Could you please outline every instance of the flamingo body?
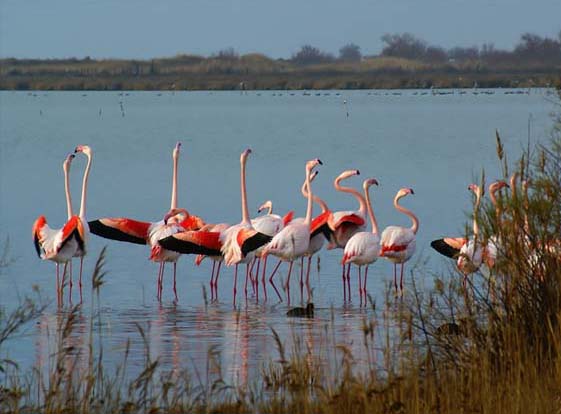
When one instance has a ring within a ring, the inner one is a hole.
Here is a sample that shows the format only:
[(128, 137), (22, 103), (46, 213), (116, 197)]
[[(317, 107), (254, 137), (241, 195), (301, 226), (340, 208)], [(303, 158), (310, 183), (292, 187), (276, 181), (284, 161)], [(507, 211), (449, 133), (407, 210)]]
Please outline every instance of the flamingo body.
[(382, 256), (394, 263), (403, 263), (410, 259), (415, 252), (416, 244), (416, 237), (414, 231), (408, 228), (397, 226), (389, 226), (382, 232), (381, 239), (381, 247), (380, 256)]
[(359, 266), (368, 265), (377, 260), (380, 250), (380, 237), (376, 234), (369, 232), (360, 232), (351, 237), (351, 238), (345, 246), (342, 264), (352, 263)]

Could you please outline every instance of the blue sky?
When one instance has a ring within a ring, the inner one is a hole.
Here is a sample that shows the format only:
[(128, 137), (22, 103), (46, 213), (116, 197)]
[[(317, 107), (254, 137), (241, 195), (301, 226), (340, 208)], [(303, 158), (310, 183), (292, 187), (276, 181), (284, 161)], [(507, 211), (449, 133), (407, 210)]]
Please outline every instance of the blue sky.
[(377, 54), (383, 46), (379, 38), (385, 33), (410, 32), (431, 43), (446, 47), (480, 45), (485, 42), (493, 42), (498, 48), (512, 48), (523, 32), (533, 32), (543, 36), (556, 37), (561, 29), (561, 0), (296, 0), (13, 0), (0, 0), (0, 56), (50, 58), (66, 57), (125, 58), (147, 58), (189, 53), (207, 55), (226, 47), (232, 47), (241, 53), (261, 52), (273, 57), (289, 57), (302, 45), (308, 43), (335, 54), (344, 43), (353, 42), (360, 46), (365, 54)]

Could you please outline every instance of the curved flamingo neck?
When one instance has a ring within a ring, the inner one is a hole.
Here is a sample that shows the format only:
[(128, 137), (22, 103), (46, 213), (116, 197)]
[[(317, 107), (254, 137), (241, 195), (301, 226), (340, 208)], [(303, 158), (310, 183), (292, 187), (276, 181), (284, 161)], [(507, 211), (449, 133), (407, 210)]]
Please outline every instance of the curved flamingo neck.
[(492, 188), (490, 192), (489, 193), (490, 198), (492, 203), (495, 208), (496, 217), (497, 219), (499, 225), (500, 223), (501, 213), (501, 209), (497, 200), (496, 194), (497, 188)]
[(476, 199), (474, 206), (473, 230), (474, 236), (477, 236), (479, 233), (478, 220), (478, 216), (481, 199), (481, 191), (475, 191)]
[(357, 200), (359, 204), (359, 212), (364, 218), (366, 215), (367, 206), (366, 208), (366, 202), (364, 198), (360, 192), (354, 189), (349, 187), (345, 187), (340, 185), (340, 180), (341, 179), (337, 178), (334, 183), (334, 186), (337, 191), (344, 192), (348, 193), (354, 196)]
[(311, 167), (307, 165), (306, 168), (306, 184), (308, 196), (308, 199), (306, 215), (304, 222), (305, 225), (310, 226), (312, 217), (313, 203), (313, 196), (311, 188), (311, 182), (310, 178), (311, 172), (312, 167)]
[(374, 234), (378, 234), (379, 232), (378, 226), (373, 210), (369, 193), (369, 187), (365, 187), (364, 189), (367, 208), (368, 213), (372, 226), (372, 233)]
[(91, 169), (92, 157), (91, 153), (89, 151), (85, 153), (88, 159), (87, 165), (84, 173), (82, 189), (82, 193), (80, 209), (80, 218), (85, 219), (86, 215), (86, 211), (87, 189), (90, 170)]
[(269, 204), (268, 207), (268, 213), (266, 214), (271, 215), (273, 212), (273, 208), (272, 204)]
[(177, 192), (178, 170), (178, 156), (174, 152), (173, 157), (173, 170), (172, 187), (171, 204), (170, 209), (176, 209), (177, 207)]
[[(314, 194), (312, 196), (313, 203), (314, 202), (320, 206), (322, 213), (323, 213), (329, 210), (329, 209), (326, 203), (320, 198)], [(307, 185), (306, 181), (305, 181), (302, 186), (301, 191), (302, 195), (306, 198), (308, 197)], [(312, 181), (310, 178), (310, 182)]]
[(64, 170), (64, 176), (65, 194), (66, 198), (67, 210), (68, 220), (70, 220), (73, 215), (73, 211), (71, 197), (70, 191), (69, 172), (69, 167), (65, 165)]
[(394, 200), (394, 206), (397, 210), (406, 215), (412, 220), (412, 224), (411, 229), (412, 230), (414, 234), (416, 234), (418, 230), (419, 222), (418, 218), (408, 209), (398, 204), (400, 198), (404, 196), (402, 195), (397, 194)]
[(244, 224), (251, 224), (249, 215), (249, 211), (247, 202), (246, 183), (246, 165), (247, 157), (242, 157), (241, 162), (241, 167), (240, 171), (241, 171), (240, 177), (241, 181), (241, 190), (242, 222)]

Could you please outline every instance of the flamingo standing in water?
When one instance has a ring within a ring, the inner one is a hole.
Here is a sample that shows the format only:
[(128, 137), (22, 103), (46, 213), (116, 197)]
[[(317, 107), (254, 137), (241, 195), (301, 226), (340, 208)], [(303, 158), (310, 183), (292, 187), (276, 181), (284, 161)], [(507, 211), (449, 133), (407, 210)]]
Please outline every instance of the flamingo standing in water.
[(188, 230), (198, 230), (205, 224), (200, 217), (190, 215), (187, 210), (177, 207), (178, 162), (181, 145), (179, 141), (172, 152), (173, 170), (171, 204), (170, 209), (163, 220), (151, 223), (124, 218), (105, 218), (89, 222), (92, 233), (106, 238), (138, 244), (149, 244), (151, 248), (150, 260), (160, 263), (157, 281), (157, 296), (161, 301), (164, 267), (166, 262), (172, 262), (174, 275), (173, 288), (174, 294), (177, 301), (176, 278), (177, 261), (180, 257), (180, 253), (161, 246), (159, 241), (174, 234)]
[[(320, 216), (316, 217), (312, 221), (310, 232), (310, 240), (308, 250), (301, 258), (301, 273), (300, 282), (301, 290), (303, 286), (304, 257), (308, 258), (306, 277), (306, 284), (309, 290), (309, 278), (311, 266), (311, 257), (320, 250), (323, 246), (325, 239), (320, 227), (325, 224), (326, 225), (328, 216), (331, 213), (325, 202), (314, 194), (312, 194), (313, 201), (320, 206), (322, 212)], [(269, 278), (270, 282), (280, 299), (282, 299), (273, 281), (273, 278), (282, 262), (280, 258)], [(306, 181), (305, 179), (301, 189), (302, 194), (307, 200), (308, 196)], [(266, 259), (265, 257), (262, 278), (262, 282), (265, 283), (266, 267)], [(310, 182), (313, 182), (319, 171), (313, 171), (310, 177)], [(303, 222), (305, 218), (301, 217), (293, 220), (291, 215), (291, 220), (296, 223)], [(284, 225), (288, 224), (286, 221)]]
[[(363, 181), (363, 186), (367, 207), (369, 217), (371, 222), (372, 228), (372, 232), (357, 232), (351, 237), (345, 246), (342, 264), (353, 263), (358, 266), (359, 284), (359, 293), (362, 303), (362, 296), (366, 297), (366, 286), (368, 270), (368, 266), (377, 260), (380, 250), (380, 239), (377, 222), (373, 211), (369, 193), (370, 186), (374, 185), (378, 185), (378, 180), (371, 178)], [(366, 264), (364, 279), (364, 287), (361, 286), (361, 268)]]
[(238, 266), (241, 262), (246, 264), (246, 269), (245, 292), (247, 296), (247, 283), (249, 276), (249, 264), (253, 258), (256, 250), (271, 240), (271, 236), (259, 232), (253, 228), (249, 215), (249, 211), (247, 201), (246, 178), (246, 167), (247, 159), (252, 150), (247, 149), (240, 155), (240, 179), (241, 199), (242, 221), (238, 224), (229, 227), (220, 234), (220, 240), (222, 244), (221, 251), (227, 266), (235, 265), (235, 270), (233, 290), (234, 304), (236, 299)]
[[(280, 258), (281, 260), (289, 262), (289, 268), (286, 286), (289, 292), (290, 276), (294, 260), (305, 255), (308, 251), (310, 240), (312, 216), (313, 204), (313, 194), (311, 188), (310, 181), (311, 173), (314, 167), (323, 163), (318, 159), (314, 159), (306, 162), (306, 186), (308, 190), (308, 199), (306, 215), (303, 221), (297, 219), (292, 221), (273, 237), (270, 243), (265, 249), (263, 253), (264, 257), (272, 254)], [(288, 299), (290, 303), (290, 295), (288, 292)]]
[[(336, 248), (344, 248), (349, 239), (357, 232), (364, 231), (366, 220), (366, 202), (361, 193), (351, 187), (344, 187), (339, 183), (343, 180), (360, 174), (359, 170), (348, 170), (341, 173), (334, 181), (334, 186), (337, 191), (349, 193), (355, 197), (359, 204), (359, 210), (355, 211), (340, 211), (332, 213), (326, 213), (317, 218), (316, 221), (323, 220), (323, 223), (314, 223), (318, 229), (320, 229), (329, 238), (330, 242), (327, 248), (329, 250)], [(350, 262), (345, 273), (345, 264), (342, 265), (342, 276), (344, 297), (345, 299), (347, 290), (350, 299)]]
[(402, 188), (397, 193), (394, 199), (394, 207), (399, 211), (411, 218), (412, 222), (412, 226), (408, 228), (399, 226), (389, 226), (384, 229), (381, 236), (381, 248), (380, 255), (394, 263), (394, 286), (397, 294), (398, 291), (397, 284), (397, 264), (401, 264), (400, 283), (400, 294), (403, 294), (403, 281), (404, 265), (412, 256), (415, 250), (416, 244), (416, 235), (419, 225), (419, 220), (412, 212), (404, 207), (399, 205), (399, 200), (403, 197), (415, 192), (409, 188)]
[[(90, 231), (89, 224), (86, 217), (86, 211), (87, 189), (93, 155), (90, 147), (86, 145), (81, 145), (76, 147), (74, 153), (76, 154), (81, 153), (87, 156), (87, 164), (84, 172), (80, 207), (79, 218), (81, 222), (82, 234), (82, 243), (80, 243), (77, 250), (74, 255), (74, 257), (79, 257), (80, 259), (79, 284), (80, 290), (80, 298), (82, 298), (82, 284), (83, 262), (85, 256), (87, 252), (86, 250), (86, 246)], [(72, 283), (72, 279), (70, 279), (70, 283)]]
[[(282, 217), (276, 214), (273, 214), (273, 205), (271, 200), (268, 200), (258, 208), (258, 213), (268, 208), (267, 214), (255, 218), (251, 220), (253, 227), (259, 232), (272, 237), (278, 233), (283, 227), (292, 221), (294, 215), (294, 211), (289, 211), (286, 215)], [(265, 244), (255, 251), (255, 256), (250, 267), (250, 276), (251, 276), (255, 263), (257, 262), (256, 276), (254, 282), (254, 289), (256, 292), (258, 299), (258, 278), (262, 255)], [(264, 278), (265, 277), (263, 273), (262, 282), (265, 298), (266, 296), (266, 287)]]
[(468, 275), (477, 271), (483, 262), (484, 258), (484, 253), (485, 247), (479, 235), (478, 218), (480, 204), (483, 193), (482, 189), (477, 184), (470, 184), (468, 187), (475, 195), (473, 219), (473, 238), (466, 241), (459, 250), (457, 261), (457, 267), (463, 275), (463, 285), (466, 286)]
[(66, 158), (63, 164), (65, 192), (67, 208), (67, 221), (61, 229), (51, 229), (47, 223), (46, 217), (42, 215), (37, 218), (33, 225), (32, 232), (35, 248), (39, 257), (44, 260), (50, 260), (55, 262), (56, 266), (56, 285), (57, 299), (59, 303), (61, 298), (60, 271), (60, 264), (64, 263), (63, 276), (66, 272), (67, 266), (77, 250), (83, 242), (83, 233), (82, 224), (78, 217), (73, 215), (69, 182), (69, 174), (70, 166), (75, 154), (69, 154)]

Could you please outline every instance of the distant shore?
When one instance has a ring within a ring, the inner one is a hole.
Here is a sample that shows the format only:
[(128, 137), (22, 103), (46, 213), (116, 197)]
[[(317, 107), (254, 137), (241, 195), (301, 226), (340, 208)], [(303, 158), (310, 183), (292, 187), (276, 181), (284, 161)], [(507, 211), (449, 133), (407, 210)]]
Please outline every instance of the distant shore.
[(337, 62), (307, 65), (301, 65), (282, 59), (273, 60), (262, 55), (252, 54), (231, 59), (190, 56), (179, 56), (172, 58), (145, 60), (109, 60), (77, 59), (36, 60), (26, 59), (0, 59), (0, 90), (305, 90), (328, 89), (397, 89), (420, 88), (470, 88), (475, 86), (485, 88), (506, 87), (553, 87), (561, 84), (561, 65), (542, 64), (512, 65), (490, 65), (477, 60), (459, 63), (451, 62), (437, 64), (401, 58), (383, 57), (364, 58), (358, 62)]

